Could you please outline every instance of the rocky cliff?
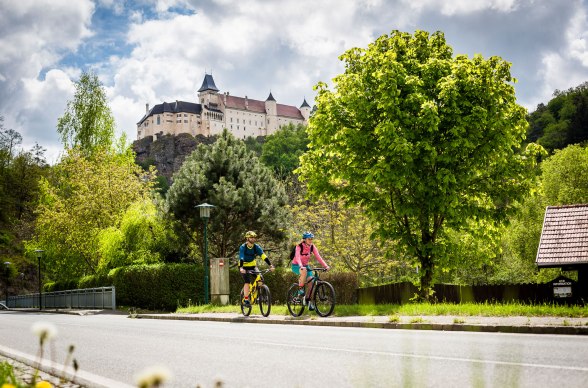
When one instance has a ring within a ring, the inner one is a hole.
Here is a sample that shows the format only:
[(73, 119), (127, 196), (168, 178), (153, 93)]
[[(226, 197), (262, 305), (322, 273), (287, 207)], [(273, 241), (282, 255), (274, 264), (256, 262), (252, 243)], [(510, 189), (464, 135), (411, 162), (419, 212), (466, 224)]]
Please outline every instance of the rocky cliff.
[(181, 134), (176, 136), (172, 135), (167, 135), (159, 137), (156, 141), (150, 136), (134, 142), (132, 146), (136, 156), (136, 163), (147, 169), (151, 165), (155, 166), (157, 170), (158, 176), (165, 178), (168, 185), (171, 185), (173, 178), (173, 174), (178, 171), (187, 156), (190, 155), (199, 144), (213, 144), (217, 137), (209, 137), (198, 135), (195, 137), (189, 134)]

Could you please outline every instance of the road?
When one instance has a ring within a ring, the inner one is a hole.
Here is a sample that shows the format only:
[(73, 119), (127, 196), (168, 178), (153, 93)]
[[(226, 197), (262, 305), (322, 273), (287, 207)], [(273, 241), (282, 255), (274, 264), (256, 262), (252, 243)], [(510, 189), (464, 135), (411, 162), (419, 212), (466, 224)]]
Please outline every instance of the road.
[(471, 386), (488, 387), (546, 387), (551, 386), (584, 387), (588, 377), (588, 336), (578, 336), (397, 330), (214, 322), (132, 319), (122, 315), (100, 315), (82, 316), (40, 313), (9, 312), (0, 312), (0, 343), (3, 347), (34, 356), (38, 350), (38, 340), (30, 330), (34, 322), (42, 321), (54, 323), (60, 333), (46, 352), (55, 361), (64, 360), (66, 350), (71, 343), (76, 346), (75, 355), (82, 370), (92, 375), (106, 377), (125, 384), (134, 385), (134, 375), (150, 366), (163, 365), (171, 370), (174, 379), (165, 387), (212, 387), (217, 380), (223, 381), (226, 387), (303, 387), (308, 386), (331, 387), (445, 387)]

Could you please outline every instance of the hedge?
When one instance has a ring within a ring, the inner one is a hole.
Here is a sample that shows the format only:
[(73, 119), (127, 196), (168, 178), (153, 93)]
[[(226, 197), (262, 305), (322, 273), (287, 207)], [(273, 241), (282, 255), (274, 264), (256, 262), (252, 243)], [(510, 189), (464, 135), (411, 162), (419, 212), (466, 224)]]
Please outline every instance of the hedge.
[[(109, 275), (97, 275), (83, 277), (76, 282), (64, 282), (58, 285), (70, 287), (64, 289), (115, 286), (117, 305), (155, 310), (174, 311), (180, 306), (204, 304), (204, 273), (202, 268), (192, 264), (166, 263), (167, 264), (137, 265), (118, 268), (110, 271)], [(321, 276), (335, 287), (338, 304), (351, 304), (356, 303), (357, 276), (352, 273), (328, 273)], [(291, 284), (297, 281), (297, 276), (287, 268), (276, 268), (276, 271), (265, 274), (265, 282), (271, 290), (273, 304), (284, 304), (287, 290)], [(237, 304), (243, 284), (243, 280), (237, 268), (231, 268), (229, 272), (230, 292), (230, 304)]]

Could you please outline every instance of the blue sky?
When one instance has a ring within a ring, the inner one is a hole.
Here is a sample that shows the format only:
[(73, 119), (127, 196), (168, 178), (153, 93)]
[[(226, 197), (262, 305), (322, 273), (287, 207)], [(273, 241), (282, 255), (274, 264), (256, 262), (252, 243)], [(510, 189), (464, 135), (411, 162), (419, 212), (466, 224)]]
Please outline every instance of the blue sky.
[(313, 87), (319, 81), (328, 82), (344, 70), (338, 56), (351, 47), (365, 47), (379, 36), (395, 29), (412, 32), (416, 30), (443, 31), (455, 54), (499, 56), (512, 63), (512, 73), (519, 81), (515, 86), (519, 103), (532, 111), (538, 103), (547, 102), (555, 90), (564, 90), (588, 81), (588, 24), (586, 2), (578, 0), (283, 0), (0, 0), (0, 115), (4, 117), (4, 127), (16, 130), (23, 136), (23, 148), (28, 149), (37, 143), (46, 148), (48, 161), (54, 163), (62, 151), (55, 127), (74, 91), (74, 84), (83, 70), (97, 73), (105, 87), (119, 132), (125, 132), (132, 141), (136, 138), (136, 123), (145, 112), (145, 105), (177, 100), (196, 101), (196, 91), (201, 85), (205, 72), (212, 72), (217, 86), (233, 95), (265, 100), (270, 90), (279, 103), (299, 106), (305, 97), (312, 105), (314, 96)]

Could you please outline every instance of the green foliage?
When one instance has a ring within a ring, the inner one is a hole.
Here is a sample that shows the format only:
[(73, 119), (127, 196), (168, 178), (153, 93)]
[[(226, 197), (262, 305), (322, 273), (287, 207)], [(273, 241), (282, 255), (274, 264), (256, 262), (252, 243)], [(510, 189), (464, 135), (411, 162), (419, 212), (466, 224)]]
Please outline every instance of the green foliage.
[[(167, 208), (184, 227), (189, 235), (196, 230), (198, 234), (202, 229), (202, 221), (199, 216), (199, 209), (194, 206), (207, 202), (215, 206), (212, 212), (208, 227), (211, 254), (216, 257), (229, 257), (236, 253), (240, 244), (244, 241), (244, 233), (248, 230), (256, 230), (259, 235), (279, 240), (283, 237), (283, 232), (287, 219), (285, 190), (274, 177), (269, 169), (263, 165), (253, 153), (248, 151), (243, 143), (226, 130), (213, 145), (200, 144), (194, 152), (186, 158), (181, 168), (174, 176), (174, 182), (167, 193), (166, 204)], [(202, 239), (198, 238), (193, 241), (200, 243)]]
[(484, 58), (478, 54), (471, 59), (463, 55), (454, 56), (441, 31), (431, 34), (421, 31), (411, 34), (395, 31), (379, 38), (366, 49), (354, 48), (341, 55), (346, 71), (334, 79), (335, 91), (330, 91), (325, 83), (318, 83), (317, 109), (309, 124), (310, 149), (303, 157), (299, 172), (313, 194), (324, 194), (351, 204), (361, 205), (377, 226), (377, 234), (384, 240), (398, 241), (420, 262), (421, 297), (428, 297), (435, 266), (451, 247), (444, 225), (458, 230), (470, 226), (467, 221), (485, 220), (500, 223), (513, 211), (511, 204), (529, 191), (537, 148), (532, 145), (525, 150), (519, 149), (526, 131), (525, 109), (517, 104), (510, 71), (510, 64), (498, 57)]
[(551, 153), (557, 149), (562, 149), (571, 144), (585, 143), (588, 138), (588, 81), (576, 87), (563, 92), (555, 90), (553, 99), (548, 102), (547, 105), (541, 104), (537, 106), (537, 109), (528, 116), (529, 126), (527, 134), (529, 141), (536, 141), (544, 147)]
[(0, 364), (0, 383), (2, 386), (18, 388), (27, 387), (20, 380), (15, 377), (13, 366), (4, 360)]
[(108, 275), (102, 274), (84, 277), (79, 282), (80, 288), (111, 286), (115, 286), (117, 303), (118, 305), (156, 310), (175, 311), (177, 307), (191, 304), (202, 304), (204, 300), (204, 293), (203, 284), (204, 274), (203, 269), (194, 265), (174, 263), (172, 264), (133, 265), (111, 270)]
[(117, 154), (98, 149), (89, 160), (77, 149), (70, 149), (59, 164), (53, 168), (52, 175), (47, 179), (41, 179), (41, 200), (37, 210), (38, 214), (35, 238), (26, 242), (27, 251), (32, 254), (34, 250), (40, 248), (45, 250), (43, 260), (50, 278), (56, 280), (70, 279), (97, 272), (99, 259), (99, 236), (102, 230), (118, 226), (124, 213), (131, 204), (142, 199), (147, 199), (151, 188), (152, 176), (145, 173), (133, 162), (133, 156), (129, 154)]
[(262, 153), (262, 150), (264, 146), (264, 138), (262, 137), (256, 137), (256, 138), (249, 136), (244, 141), (247, 150), (254, 153), (257, 157), (260, 157)]
[(76, 90), (73, 100), (68, 102), (66, 112), (58, 119), (57, 130), (65, 148), (78, 148), (84, 156), (90, 156), (99, 148), (111, 148), (114, 144), (114, 137), (115, 123), (107, 100), (106, 93), (96, 74), (83, 72), (75, 86)]
[(277, 175), (284, 177), (290, 176), (295, 169), (299, 167), (299, 157), (307, 150), (308, 142), (305, 125), (300, 124), (296, 126), (292, 124), (288, 124), (273, 134), (267, 136), (261, 155), (261, 161), (266, 165), (272, 168)]
[[(44, 159), (44, 149), (36, 144), (31, 150), (27, 151), (18, 148), (22, 140), (22, 136), (16, 131), (4, 128), (2, 115), (0, 117), (0, 263), (8, 261), (13, 263), (15, 271), (25, 273), (29, 272), (30, 265), (24, 255), (24, 247), (22, 241), (31, 238), (35, 219), (34, 211), (40, 195), (39, 182), (40, 178), (46, 176), (49, 170)], [(14, 287), (24, 290), (21, 277), (17, 283), (12, 283)]]
[(588, 148), (577, 145), (571, 145), (562, 150), (555, 151), (555, 154), (544, 161), (541, 166), (542, 172), (542, 185), (545, 202), (549, 206), (588, 203)]
[(161, 262), (174, 253), (174, 247), (178, 242), (166, 219), (157, 211), (156, 206), (150, 199), (144, 198), (128, 206), (120, 223), (120, 227), (111, 227), (101, 230), (98, 235), (99, 243), (100, 260), (98, 270), (104, 272), (117, 267), (134, 264), (150, 264)]

